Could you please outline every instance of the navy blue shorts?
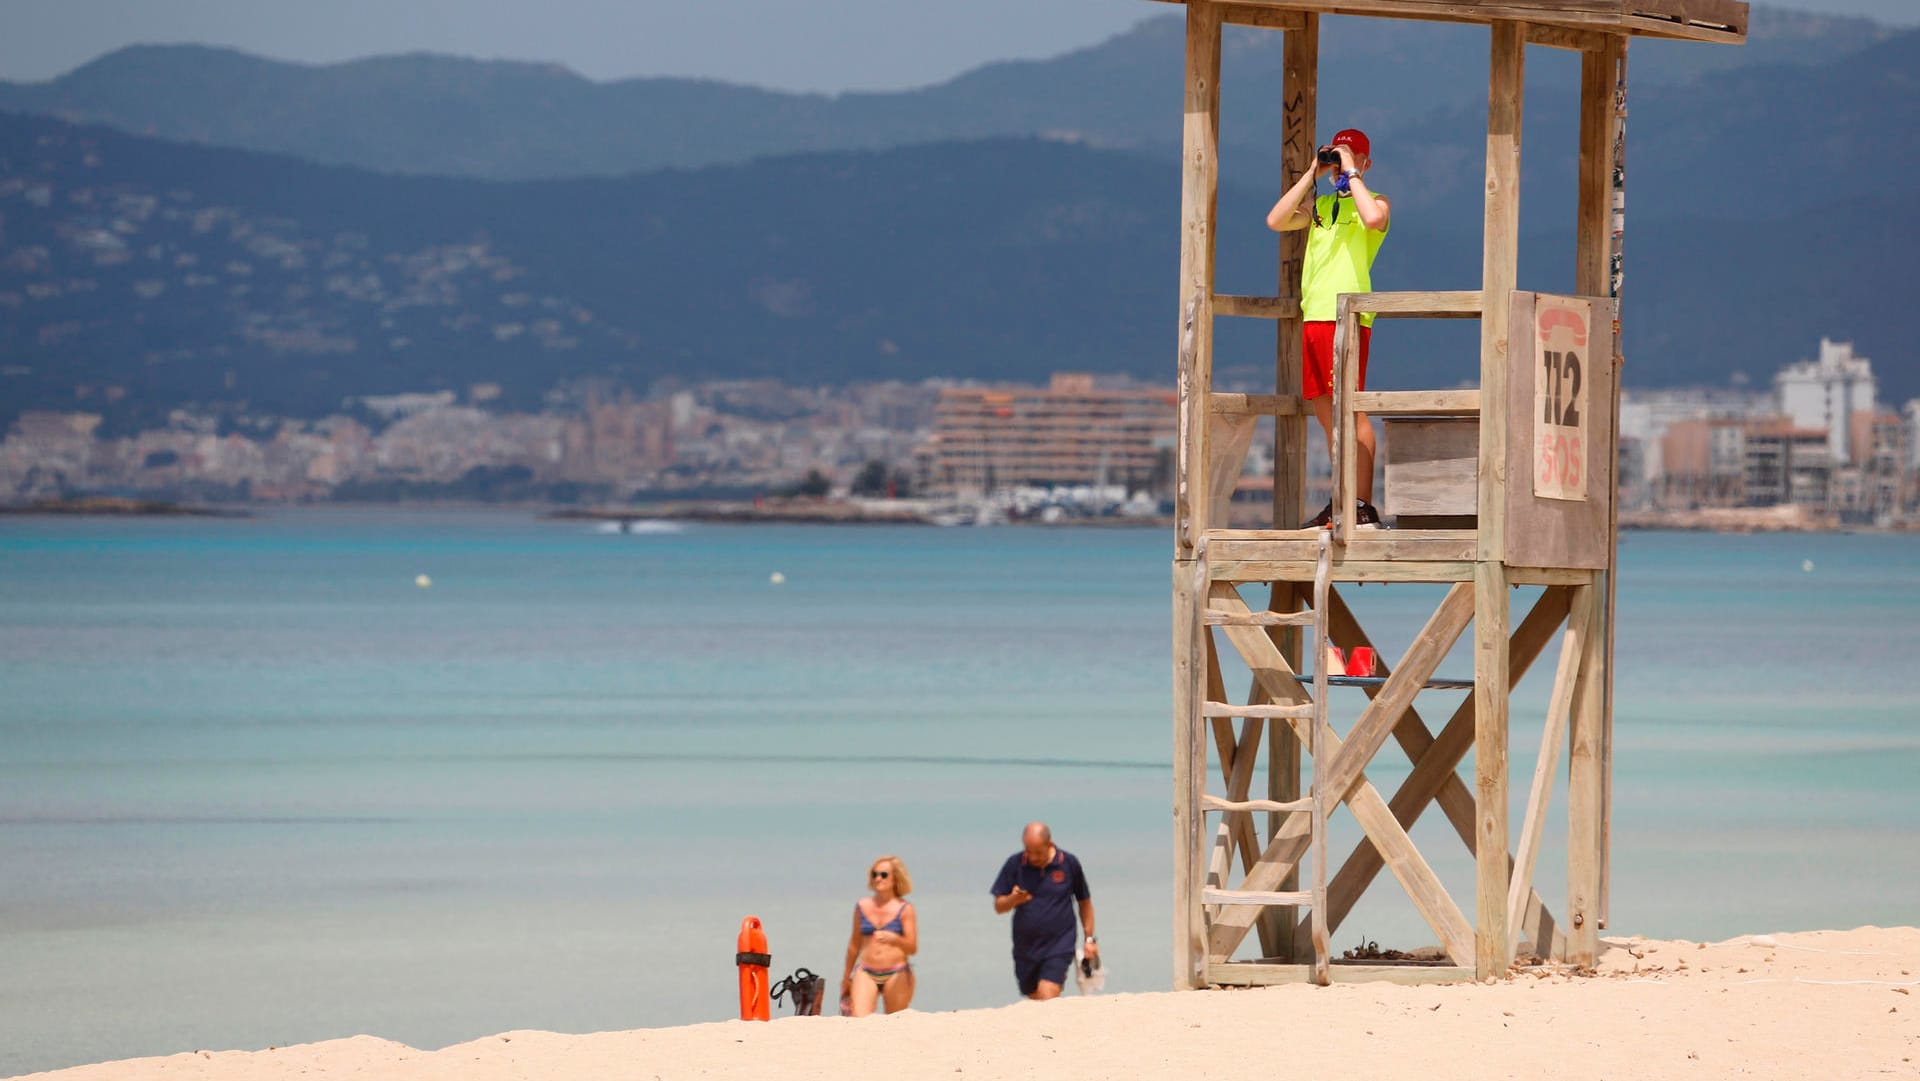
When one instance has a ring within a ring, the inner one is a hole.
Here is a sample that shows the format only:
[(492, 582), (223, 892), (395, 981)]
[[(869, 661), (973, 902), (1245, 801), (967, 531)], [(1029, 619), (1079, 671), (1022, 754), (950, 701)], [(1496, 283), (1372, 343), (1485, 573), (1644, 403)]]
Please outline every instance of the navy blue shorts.
[(1037, 991), (1039, 982), (1044, 980), (1064, 987), (1067, 975), (1075, 956), (1071, 952), (1036, 958), (1015, 956), (1014, 962), (1021, 995), (1032, 995)]

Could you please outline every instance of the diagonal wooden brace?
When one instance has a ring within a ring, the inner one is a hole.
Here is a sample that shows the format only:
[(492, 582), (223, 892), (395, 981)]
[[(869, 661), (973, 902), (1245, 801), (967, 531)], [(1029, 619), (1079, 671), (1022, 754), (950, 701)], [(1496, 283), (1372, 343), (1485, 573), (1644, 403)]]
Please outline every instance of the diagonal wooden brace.
[[(1396, 821), (1409, 830), (1428, 805), (1436, 801), (1471, 853), (1476, 843), (1473, 795), (1454, 771), (1472, 747), (1474, 731), (1473, 699), (1468, 697), (1435, 737), (1411, 710), (1395, 734), (1415, 766), (1388, 804)], [(1509, 691), (1520, 681), (1567, 615), (1572, 589), (1558, 586), (1546, 589), (1509, 640)], [(1328, 914), (1331, 925), (1338, 926), (1384, 866), (1383, 857), (1370, 840), (1362, 838), (1329, 885)], [(1329, 610), (1330, 625), (1347, 640), (1363, 641), (1365, 637), (1353, 616), (1336, 594)], [(1525, 922), (1552, 937), (1552, 916), (1537, 893), (1530, 893)], [(1303, 939), (1296, 933), (1296, 949)]]
[[(1376, 846), (1387, 855), (1387, 863), (1457, 964), (1473, 956), (1474, 931), (1395, 819), (1384, 800), (1363, 775), (1356, 775), (1342, 797)], [(1270, 638), (1256, 628), (1228, 627), (1227, 636), (1271, 696), (1278, 702), (1305, 701), (1305, 694), (1293, 672)], [(1296, 815), (1285, 821), (1245, 879), (1244, 889), (1257, 892), (1272, 891), (1290, 874), (1309, 845), (1311, 825), (1307, 816)], [(1216, 959), (1230, 956), (1249, 931), (1258, 909), (1238, 907), (1223, 911), (1213, 923), (1207, 952)], [(1342, 740), (1326, 732), (1328, 759), (1340, 759)], [(1245, 609), (1244, 603), (1236, 599), (1228, 603)]]
[(1473, 617), (1475, 586), (1470, 582), (1455, 583), (1407, 650), (1400, 668), (1391, 673), (1349, 732), (1342, 749), (1328, 765), (1322, 790), (1330, 800), (1341, 798), (1388, 738), (1423, 685), (1431, 677)]

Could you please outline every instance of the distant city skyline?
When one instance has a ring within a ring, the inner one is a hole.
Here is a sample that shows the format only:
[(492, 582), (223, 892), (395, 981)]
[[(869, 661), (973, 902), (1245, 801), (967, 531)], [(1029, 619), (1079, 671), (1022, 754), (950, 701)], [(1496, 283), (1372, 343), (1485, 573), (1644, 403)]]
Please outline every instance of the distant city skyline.
[[(537, 7), (515, 0), (340, 0), (323, 6), (239, 0), (7, 0), (6, 33), (0, 36), (0, 80), (43, 82), (123, 46), (148, 43), (193, 43), (229, 47), (280, 60), (317, 64), (415, 51), (560, 64), (594, 80), (669, 76), (713, 79), (791, 91), (828, 93), (901, 89), (934, 84), (993, 61), (1042, 58), (1096, 44), (1150, 17), (1177, 12), (1173, 5), (1137, 0), (978, 0), (948, 5), (901, 4), (896, 0), (736, 0), (732, 3), (695, 5), (644, 0), (554, 0)], [(1785, 8), (1823, 14), (1864, 16), (1904, 28), (1920, 25), (1920, 6), (1912, 0), (1796, 0)]]

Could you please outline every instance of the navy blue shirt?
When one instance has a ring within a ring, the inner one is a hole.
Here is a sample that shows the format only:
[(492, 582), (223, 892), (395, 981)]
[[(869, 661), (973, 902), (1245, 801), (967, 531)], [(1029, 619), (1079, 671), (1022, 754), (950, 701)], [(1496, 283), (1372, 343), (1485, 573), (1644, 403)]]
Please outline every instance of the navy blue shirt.
[(1042, 958), (1065, 955), (1071, 957), (1075, 951), (1076, 902), (1089, 899), (1090, 893), (1080, 862), (1070, 853), (1055, 846), (1053, 859), (1043, 869), (1027, 863), (1024, 851), (1016, 853), (1005, 862), (990, 891), (996, 897), (1010, 895), (1016, 883), (1033, 895), (1031, 900), (1012, 910), (1013, 953), (1015, 957)]

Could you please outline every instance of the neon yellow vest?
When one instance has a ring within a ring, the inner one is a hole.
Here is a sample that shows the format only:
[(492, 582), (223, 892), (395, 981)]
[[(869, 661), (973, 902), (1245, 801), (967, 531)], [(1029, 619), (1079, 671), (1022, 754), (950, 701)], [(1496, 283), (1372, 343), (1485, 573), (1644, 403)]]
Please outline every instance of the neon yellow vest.
[[(1307, 321), (1333, 321), (1336, 317), (1337, 298), (1340, 293), (1371, 292), (1370, 268), (1387, 232), (1366, 229), (1350, 196), (1339, 198), (1336, 221), (1333, 195), (1320, 195), (1314, 204), (1320, 224), (1310, 224), (1303, 271), (1302, 318)], [(1371, 327), (1375, 317), (1370, 313), (1361, 313), (1360, 324)]]

